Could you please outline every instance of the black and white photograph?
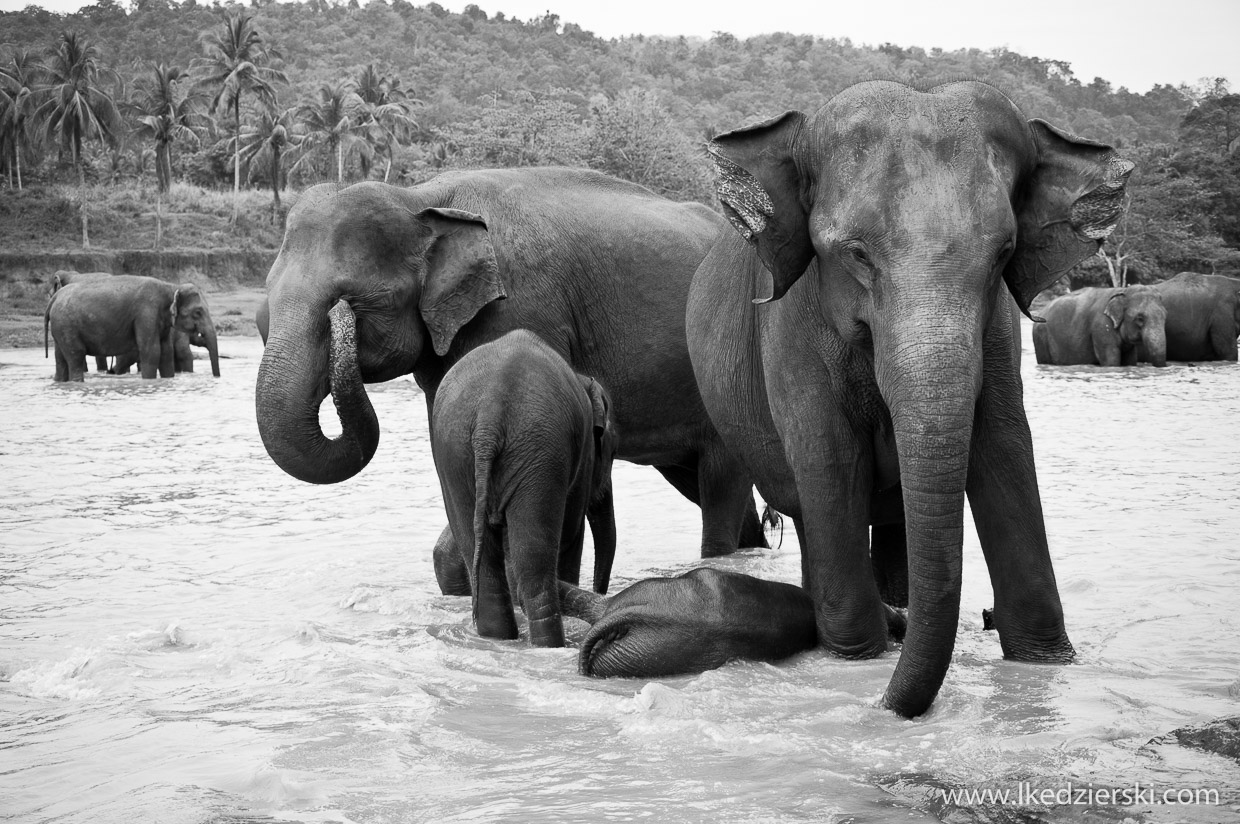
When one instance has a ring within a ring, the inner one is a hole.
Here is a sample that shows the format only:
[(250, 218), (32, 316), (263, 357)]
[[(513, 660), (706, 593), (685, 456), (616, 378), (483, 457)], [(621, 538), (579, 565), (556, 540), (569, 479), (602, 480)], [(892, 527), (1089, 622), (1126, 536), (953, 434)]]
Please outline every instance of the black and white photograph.
[(1240, 4), (1233, 0), (1121, 3), (876, 0), (858, 4), (360, 0), (0, 0), (0, 821), (22, 824), (383, 824), (635, 822), (794, 824), (1240, 824)]

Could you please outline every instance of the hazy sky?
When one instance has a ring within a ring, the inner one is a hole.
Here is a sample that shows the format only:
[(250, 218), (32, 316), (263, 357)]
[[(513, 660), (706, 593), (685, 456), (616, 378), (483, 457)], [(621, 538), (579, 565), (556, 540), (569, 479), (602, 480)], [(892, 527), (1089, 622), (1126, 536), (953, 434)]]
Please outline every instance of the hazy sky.
[[(1075, 75), (1085, 83), (1097, 76), (1140, 93), (1157, 83), (1194, 83), (1204, 77), (1228, 77), (1240, 91), (1240, 51), (1235, 40), (1240, 30), (1240, 0), (1043, 0), (1015, 2), (1000, 0), (816, 0), (716, 0), (712, 2), (665, 0), (475, 0), (490, 15), (497, 11), (524, 20), (550, 11), (605, 38), (637, 33), (709, 37), (716, 30), (742, 37), (773, 31), (852, 39), (854, 43), (875, 45), (885, 42), (947, 49), (1003, 46), (1023, 54), (1070, 62)], [(84, 6), (83, 0), (43, 0), (38, 4), (61, 12)], [(0, 0), (0, 10), (16, 10), (32, 0)], [(445, 7), (458, 12), (472, 0), (438, 0)], [(410, 0), (420, 6), (427, 0)]]

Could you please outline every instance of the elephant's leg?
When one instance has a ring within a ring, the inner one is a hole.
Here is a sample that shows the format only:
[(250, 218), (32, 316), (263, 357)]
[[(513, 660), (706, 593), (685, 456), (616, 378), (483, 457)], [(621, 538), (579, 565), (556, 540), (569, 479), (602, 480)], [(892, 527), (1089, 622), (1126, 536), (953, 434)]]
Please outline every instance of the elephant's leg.
[(1124, 366), (1136, 366), (1138, 363), (1138, 350), (1136, 345), (1125, 347), (1120, 350), (1120, 364)]
[(162, 353), (161, 335), (157, 329), (139, 329), (137, 335), (137, 343), (139, 370), (144, 379), (153, 379), (157, 377), (160, 369)]
[(450, 524), (440, 534), (433, 551), (433, 561), (436, 578), (443, 595), (468, 596), (472, 593), (468, 569), (455, 543), (455, 539)]
[(59, 382), (66, 382), (70, 380), (70, 371), (69, 364), (64, 351), (58, 344), (54, 349), (55, 369), (54, 381)]
[(176, 372), (193, 372), (193, 355), (188, 336), (182, 333), (174, 333), (174, 366)]
[(564, 506), (541, 496), (539, 500), (515, 500), (509, 503), (504, 549), (517, 584), (520, 600), (528, 621), (531, 645), (561, 648), (565, 643), (560, 609), (557, 576), (563, 529)]
[(558, 579), (579, 586), (586, 524), (586, 497), (589, 491), (583, 488), (573, 490), (569, 495), (564, 507), (563, 525), (558, 558)]
[(1121, 355), (1119, 342), (1114, 333), (1109, 331), (1105, 334), (1095, 331), (1092, 337), (1093, 350), (1098, 364), (1102, 366), (1121, 366)]
[(170, 328), (163, 336), (160, 342), (160, 347), (158, 363), (160, 377), (170, 378), (175, 376), (175, 340), (176, 332), (175, 328)]
[(803, 584), (814, 602), (820, 643), (837, 655), (849, 658), (871, 658), (886, 651), (892, 613), (881, 600), (870, 560), (870, 492), (872, 485), (872, 458), (860, 444), (836, 438), (831, 454), (811, 473), (807, 467), (799, 467), (790, 447), (790, 461), (798, 477), (797, 485), (802, 507), (801, 518), (795, 522), (802, 549)]
[(1014, 364), (1006, 363), (1004, 369), (990, 368), (1005, 355), (992, 354), (996, 348), (988, 338), (985, 351), (987, 366), (974, 424), (966, 488), (992, 584), (995, 599), (993, 618), (1005, 657), (1025, 661), (1062, 662), (1071, 661), (1075, 653), (1065, 630), (1062, 608), (1049, 552), (1036, 476), (1030, 431), (1023, 406), (1021, 380)]
[(108, 371), (115, 375), (124, 375), (129, 373), (131, 366), (137, 361), (133, 352), (115, 356), (112, 367)]
[[(709, 459), (704, 456), (693, 461), (691, 465), (667, 465), (655, 467), (684, 497), (701, 507), (703, 523), (701, 557), (706, 558), (730, 554), (743, 545), (766, 546), (753, 498), (752, 487), (747, 481), (742, 481), (743, 473), (739, 466), (725, 459)], [(742, 532), (748, 543), (741, 544)]]
[(66, 347), (63, 353), (66, 369), (66, 380), (72, 382), (83, 382), (87, 368), (86, 352), (84, 348), (79, 348)]
[(474, 616), (478, 632), (481, 636), (510, 640), (516, 639), (518, 634), (513, 606), (504, 564), (504, 546), (505, 538), (499, 527), (487, 524), (483, 529), (477, 559), (477, 578), (474, 596)]
[(106, 356), (96, 356), (95, 359), (97, 372), (102, 373), (108, 372), (108, 364)]
[(896, 608), (908, 608), (908, 565), (906, 536), (904, 523), (895, 523), (876, 524), (871, 527), (871, 538), (870, 557), (875, 580), (884, 603)]
[(1238, 361), (1238, 353), (1237, 330), (1233, 325), (1215, 322), (1209, 329), (1210, 346), (1216, 359), (1227, 361)]

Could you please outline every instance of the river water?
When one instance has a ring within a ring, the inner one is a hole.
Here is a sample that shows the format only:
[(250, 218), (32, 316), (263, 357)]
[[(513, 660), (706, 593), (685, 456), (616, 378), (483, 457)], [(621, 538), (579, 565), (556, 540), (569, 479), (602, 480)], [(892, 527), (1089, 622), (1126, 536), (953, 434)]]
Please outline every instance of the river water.
[[(575, 652), (480, 639), (471, 627), (468, 599), (441, 596), (432, 574), (431, 547), (445, 521), (429, 450), (424, 403), (414, 382), (403, 379), (370, 388), (383, 431), (378, 455), (358, 478), (319, 488), (289, 478), (268, 459), (257, 434), (252, 396), (261, 348), (257, 339), (224, 338), (221, 379), (204, 370), (163, 381), (89, 375), (84, 385), (53, 384), (53, 363), (36, 350), (0, 351), (0, 417), (7, 437), (0, 445), (0, 818), (33, 822), (811, 821), (828, 822), (1240, 821), (1240, 763), (1151, 740), (1181, 725), (1240, 713), (1240, 368), (1233, 364), (1120, 369), (1035, 366), (1026, 328), (1026, 393), (1052, 550), (1078, 663), (1057, 668), (1005, 662), (979, 615), (992, 598), (975, 535), (967, 536), (962, 618), (953, 666), (932, 712), (912, 722), (877, 707), (895, 658), (846, 663), (815, 651), (780, 664), (736, 663), (706, 674), (658, 680), (588, 680), (575, 673)], [(649, 468), (617, 463), (618, 553), (612, 591), (641, 578), (698, 566), (698, 514)], [(787, 582), (800, 580), (795, 537), (789, 525), (781, 546), (710, 563)], [(1133, 804), (1087, 803), (1081, 791), (1134, 789)], [(1207, 790), (1200, 805), (1161, 804), (1167, 790)], [(1011, 792), (1007, 803), (947, 796), (957, 790)], [(580, 641), (585, 625), (568, 621), (569, 641)]]

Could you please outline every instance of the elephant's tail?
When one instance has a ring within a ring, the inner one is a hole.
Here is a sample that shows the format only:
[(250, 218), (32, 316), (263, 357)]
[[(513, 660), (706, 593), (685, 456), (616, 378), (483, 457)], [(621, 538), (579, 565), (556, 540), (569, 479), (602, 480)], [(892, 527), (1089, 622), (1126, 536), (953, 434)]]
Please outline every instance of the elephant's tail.
[(49, 347), (48, 340), (48, 333), (50, 321), (50, 310), (55, 299), (55, 291), (49, 300), (45, 312), (45, 358), (49, 357), (48, 352)]
[(602, 618), (606, 611), (608, 600), (606, 596), (575, 586), (564, 581), (559, 581), (559, 590), (562, 614), (583, 620), (592, 625)]
[[(497, 527), (490, 523), (489, 483), (494, 461), (494, 450), (491, 446), (475, 440), (475, 504), (473, 524), (474, 551), (472, 562), (473, 571), (472, 576), (476, 594), (481, 563), (484, 553), (502, 554), (502, 538)], [(478, 598), (474, 598), (474, 620), (477, 621)]]

